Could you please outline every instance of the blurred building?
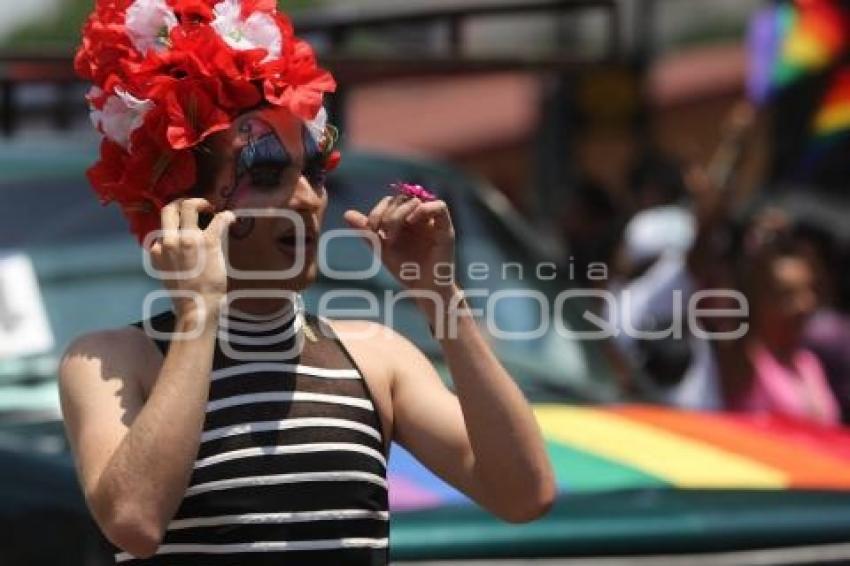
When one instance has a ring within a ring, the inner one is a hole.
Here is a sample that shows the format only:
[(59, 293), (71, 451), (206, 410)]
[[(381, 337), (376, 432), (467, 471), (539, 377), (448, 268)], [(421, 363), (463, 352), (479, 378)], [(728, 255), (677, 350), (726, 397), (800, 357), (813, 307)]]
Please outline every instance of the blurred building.
[[(611, 31), (600, 11), (588, 10), (557, 18), (547, 15), (474, 18), (464, 25), (464, 52), (471, 60), (510, 56), (519, 61), (567, 55), (598, 63), (579, 66), (568, 74), (565, 88), (552, 99), (553, 74), (525, 70), (460, 77), (436, 77), (374, 82), (351, 90), (347, 141), (358, 147), (394, 152), (423, 154), (456, 161), (488, 178), (505, 190), (515, 203), (531, 213), (540, 208), (535, 196), (540, 146), (554, 143), (544, 134), (547, 103), (563, 106), (568, 126), (559, 150), (563, 161), (573, 164), (570, 177), (588, 177), (616, 190), (625, 190), (627, 171), (644, 146), (652, 145), (685, 161), (705, 161), (715, 151), (724, 117), (744, 93), (746, 58), (744, 39), (748, 18), (761, 0), (704, 2), (684, 0), (617, 1), (619, 56), (614, 60), (603, 57)], [(439, 48), (447, 37), (438, 30), (400, 30), (390, 42), (404, 49), (422, 52)], [(328, 6), (331, 12), (350, 13), (392, 9), (396, 4), (379, 0), (363, 0)], [(743, 168), (742, 183), (750, 191), (756, 186), (765, 156), (754, 155)], [(428, 9), (441, 6), (441, 2), (427, 2)], [(697, 4), (701, 17), (693, 17)]]

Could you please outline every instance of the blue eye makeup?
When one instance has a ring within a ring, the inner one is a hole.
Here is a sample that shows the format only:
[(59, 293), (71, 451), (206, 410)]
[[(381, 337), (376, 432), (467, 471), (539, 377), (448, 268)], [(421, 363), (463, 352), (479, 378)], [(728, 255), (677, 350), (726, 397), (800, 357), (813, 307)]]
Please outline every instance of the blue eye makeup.
[(292, 165), (293, 161), (286, 149), (274, 133), (270, 132), (256, 139), (251, 139), (241, 151), (237, 163), (237, 178), (241, 178), (247, 174), (250, 178), (252, 185), (259, 187), (273, 187), (278, 185), (282, 174), (286, 168)]

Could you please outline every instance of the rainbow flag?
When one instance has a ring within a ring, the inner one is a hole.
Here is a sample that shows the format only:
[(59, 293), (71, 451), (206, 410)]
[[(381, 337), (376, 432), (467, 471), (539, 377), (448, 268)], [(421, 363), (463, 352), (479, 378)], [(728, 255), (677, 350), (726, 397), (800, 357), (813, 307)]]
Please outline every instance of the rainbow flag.
[(850, 66), (846, 66), (836, 71), (817, 111), (814, 118), (813, 129), (815, 136), (820, 139), (830, 138), (838, 134), (850, 131)]
[(755, 13), (751, 20), (748, 39), (749, 53), (748, 91), (751, 99), (758, 103), (762, 103), (769, 99), (773, 92), (785, 87), (806, 76), (826, 69), (837, 61), (846, 51), (850, 42), (850, 16), (845, 4), (837, 0), (789, 0), (774, 4)]
[[(653, 406), (580, 407), (565, 405), (537, 405), (535, 409), (562, 494), (593, 493), (652, 488), (690, 490), (850, 490), (850, 430), (818, 426), (775, 417), (689, 412)], [(393, 445), (389, 468), (391, 508), (395, 511), (420, 510), (467, 502), (467, 498), (428, 471), (399, 446)]]

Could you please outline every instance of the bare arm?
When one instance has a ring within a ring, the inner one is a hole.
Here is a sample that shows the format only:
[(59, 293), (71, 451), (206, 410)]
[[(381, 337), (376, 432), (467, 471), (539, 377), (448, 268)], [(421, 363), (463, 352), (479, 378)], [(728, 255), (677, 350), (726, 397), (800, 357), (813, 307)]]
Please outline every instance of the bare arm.
[(514, 522), (530, 521), (546, 512), (555, 495), (554, 480), (537, 425), (526, 402), (510, 378), (501, 368), (491, 374), (491, 364), (474, 356), (490, 356), (474, 346), (459, 356), (448, 351), (461, 345), (444, 347), (458, 395), (446, 388), (430, 361), (409, 341), (388, 328), (364, 321), (334, 321), (334, 327), (361, 367), (375, 384), (387, 384), (388, 394), (376, 389), (379, 398), (392, 406), (392, 438), (406, 448), (428, 468), (500, 518)]
[[(418, 356), (410, 352), (404, 359), (419, 359), (417, 364), (406, 362), (398, 365), (394, 389), (394, 399), (399, 440), (436, 470), (442, 470), (469, 494), (497, 515), (507, 520), (519, 522), (535, 519), (547, 511), (555, 496), (555, 482), (543, 439), (531, 409), (518, 387), (487, 344), (464, 303), (458, 314), (456, 336), (442, 336), (440, 343), (452, 377), (457, 397), (447, 391), (425, 357), (417, 351)], [(432, 447), (442, 444), (432, 442), (423, 431), (432, 431), (443, 438), (450, 450), (438, 451)], [(435, 315), (427, 311), (432, 321)]]
[[(71, 346), (62, 363), (60, 385), (64, 418), (70, 441), (75, 453), (81, 483), (93, 516), (107, 537), (116, 545), (137, 556), (147, 556), (155, 551), (169, 520), (174, 515), (189, 481), (203, 423), (215, 331), (208, 324), (201, 336), (193, 340), (175, 340), (162, 364), (149, 398), (145, 400), (133, 366), (143, 356), (150, 360), (160, 354), (148, 351), (155, 346), (137, 343), (148, 338), (133, 330), (84, 337)], [(193, 320), (177, 320), (176, 331), (194, 328)], [(139, 338), (128, 336), (129, 332), (140, 334)], [(137, 342), (136, 347), (127, 347), (130, 341)]]
[[(427, 358), (407, 340), (393, 333), (382, 344), (381, 358), (391, 362), (393, 417), (396, 438), (427, 466), (504, 520), (519, 522), (532, 520), (545, 513), (555, 497), (555, 482), (542, 437), (531, 409), (511, 377), (499, 362), (484, 339), (464, 302), (461, 307), (456, 334), (439, 337), (454, 383), (457, 396), (448, 391)], [(368, 218), (351, 210), (346, 217), (354, 227), (374, 230), (383, 240), (382, 258), (385, 266), (412, 290), (425, 292), (447, 306), (459, 291), (455, 285), (439, 285), (431, 278), (436, 264), (452, 262), (454, 234), (445, 204), (441, 201), (422, 203), (416, 200), (385, 199), (378, 204)], [(420, 305), (434, 328), (444, 327), (435, 323), (449, 316), (446, 308), (433, 308), (433, 302), (425, 298)], [(420, 265), (421, 277), (412, 282), (401, 277), (402, 264), (411, 262)]]
[[(174, 339), (164, 360), (146, 335), (132, 328), (87, 336), (77, 340), (67, 351), (60, 368), (60, 393), (66, 429), (75, 455), (80, 482), (93, 516), (107, 537), (117, 546), (136, 556), (147, 556), (155, 552), (167, 526), (177, 509), (190, 479), (203, 424), (218, 320), (218, 300), (226, 282), (217, 270), (223, 267), (211, 259), (200, 277), (182, 281), (183, 288), (199, 292), (200, 303), (175, 299), (176, 332), (187, 332), (198, 329), (193, 338)], [(152, 250), (153, 263), (160, 269), (185, 270), (197, 260), (195, 245), (201, 245), (201, 239), (193, 243), (167, 237)], [(198, 198), (178, 212), (179, 203), (164, 211), (163, 226), (176, 226), (180, 215), (189, 223), (197, 218)], [(220, 249), (216, 240), (230, 222), (229, 217), (216, 217), (207, 236), (210, 250)], [(142, 381), (153, 381), (149, 396), (144, 398)]]

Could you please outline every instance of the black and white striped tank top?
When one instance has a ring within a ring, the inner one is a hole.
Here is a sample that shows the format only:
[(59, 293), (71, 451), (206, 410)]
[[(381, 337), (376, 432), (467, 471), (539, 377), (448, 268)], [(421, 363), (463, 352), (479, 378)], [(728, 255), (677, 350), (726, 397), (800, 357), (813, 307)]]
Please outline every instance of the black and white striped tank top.
[[(387, 565), (389, 522), (385, 443), (378, 411), (362, 374), (325, 320), (290, 309), (272, 316), (261, 317), (230, 311), (219, 328), (204, 427), (189, 486), (155, 556), (142, 560), (114, 547), (116, 563), (123, 566), (372, 565)], [(174, 315), (168, 312), (150, 319), (150, 326), (162, 333), (174, 328)], [(167, 341), (156, 341), (162, 352), (167, 351)], [(300, 338), (304, 341), (299, 354), (295, 342)]]

